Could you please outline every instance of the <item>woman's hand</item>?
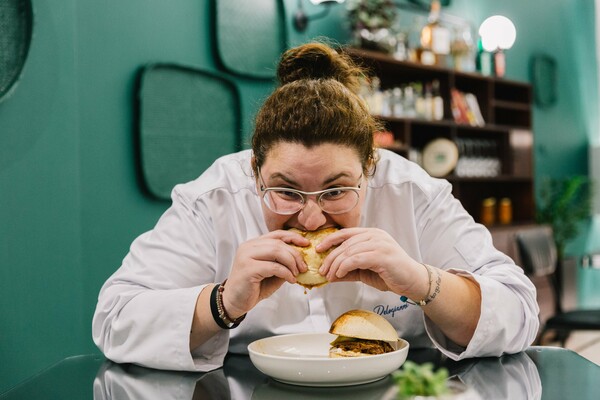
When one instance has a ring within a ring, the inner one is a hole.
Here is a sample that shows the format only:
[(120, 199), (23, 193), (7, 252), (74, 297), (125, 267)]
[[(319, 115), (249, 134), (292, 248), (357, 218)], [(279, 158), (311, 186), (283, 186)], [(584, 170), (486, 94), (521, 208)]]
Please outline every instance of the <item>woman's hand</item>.
[(338, 245), (325, 259), (320, 271), (325, 274), (330, 282), (341, 281), (361, 281), (380, 290), (389, 290), (397, 294), (406, 296), (416, 302), (428, 298), (432, 289), (429, 274), (434, 271), (436, 278), (436, 299), (421, 308), (433, 323), (437, 325), (448, 338), (455, 343), (465, 347), (470, 343), (481, 315), (481, 292), (478, 284), (475, 280), (431, 267), (426, 267), (409, 256), (395, 240), (382, 230), (374, 228), (347, 228), (326, 237), (317, 248), (317, 251), (325, 251), (333, 245)]
[(296, 283), (296, 277), (299, 273), (307, 271), (307, 267), (298, 251), (288, 245), (307, 246), (309, 241), (296, 232), (277, 230), (268, 233), (255, 239), (250, 240), (240, 245), (234, 258), (232, 270), (227, 280), (223, 297), (224, 306), (230, 317), (237, 318), (252, 309), (259, 301), (270, 296), (286, 281), (290, 283)]
[(410, 257), (398, 243), (385, 231), (375, 228), (347, 228), (326, 237), (317, 248), (317, 251), (325, 251), (332, 246), (339, 245), (325, 259), (319, 272), (327, 277), (330, 282), (341, 281), (361, 281), (373, 287), (383, 291), (391, 291), (396, 293), (418, 298), (426, 297), (429, 284), (427, 270), (419, 263)]
[[(293, 244), (299, 246), (307, 246), (309, 241), (297, 233), (291, 231), (277, 230), (248, 241), (239, 246), (234, 259), (232, 269), (228, 278), (222, 295), (223, 305), (230, 318), (237, 319), (250, 310), (261, 300), (270, 296), (286, 281), (296, 283), (296, 277), (300, 272), (305, 272), (307, 268), (299, 252), (287, 244)], [(209, 289), (202, 290), (197, 299), (190, 337), (190, 350), (194, 350), (221, 330), (210, 313), (210, 297), (213, 286), (208, 285)]]

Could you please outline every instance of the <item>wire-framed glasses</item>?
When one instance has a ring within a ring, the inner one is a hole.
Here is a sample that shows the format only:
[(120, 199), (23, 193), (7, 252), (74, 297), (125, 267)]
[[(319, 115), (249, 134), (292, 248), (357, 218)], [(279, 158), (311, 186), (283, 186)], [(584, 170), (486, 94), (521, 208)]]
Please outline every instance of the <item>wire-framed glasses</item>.
[(303, 209), (306, 205), (308, 196), (316, 196), (316, 202), (323, 212), (330, 214), (342, 214), (350, 211), (359, 203), (359, 192), (361, 188), (362, 174), (360, 178), (359, 183), (356, 187), (338, 187), (312, 192), (306, 192), (290, 188), (276, 187), (266, 187), (259, 168), (258, 172), (261, 185), (260, 190), (263, 196), (263, 200), (268, 209), (278, 214), (285, 215), (291, 215), (296, 213)]

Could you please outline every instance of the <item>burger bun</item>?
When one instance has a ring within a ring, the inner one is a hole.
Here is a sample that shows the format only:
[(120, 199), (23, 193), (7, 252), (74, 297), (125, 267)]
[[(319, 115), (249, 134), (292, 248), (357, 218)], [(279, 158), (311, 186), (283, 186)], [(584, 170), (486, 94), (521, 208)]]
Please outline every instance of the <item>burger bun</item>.
[(325, 276), (321, 275), (318, 271), (321, 266), (324, 259), (334, 247), (331, 248), (324, 252), (316, 252), (315, 247), (328, 235), (337, 231), (339, 229), (332, 227), (314, 231), (302, 231), (295, 228), (289, 230), (298, 233), (310, 241), (310, 246), (303, 247), (292, 245), (291, 246), (300, 252), (308, 268), (306, 272), (300, 274), (296, 277), (297, 283), (309, 289), (325, 285), (328, 281)]
[(379, 340), (394, 343), (396, 343), (399, 339), (396, 329), (383, 317), (373, 312), (365, 310), (350, 310), (339, 316), (332, 324), (329, 333), (345, 337), (370, 340)]

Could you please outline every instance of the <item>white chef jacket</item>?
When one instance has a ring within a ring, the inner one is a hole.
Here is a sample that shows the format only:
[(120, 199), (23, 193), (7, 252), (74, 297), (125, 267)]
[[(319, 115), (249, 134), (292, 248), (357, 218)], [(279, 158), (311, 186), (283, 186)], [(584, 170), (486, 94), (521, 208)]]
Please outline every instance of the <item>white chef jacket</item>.
[(93, 321), (93, 340), (108, 358), (116, 362), (129, 362), (160, 369), (207, 371), (220, 367), (227, 352), (246, 353), (248, 344), (254, 340), (272, 335), (308, 332), (327, 332), (334, 318), (351, 309), (372, 310), (385, 317), (413, 347), (435, 346), (452, 359), (520, 352), (533, 342), (539, 326), (535, 287), (511, 259), (493, 247), (491, 236), (483, 226), (476, 223), (451, 193), (451, 185), (445, 180), (432, 178), (417, 165), (390, 151), (379, 150), (379, 159), (374, 176), (370, 177), (361, 214), (360, 227), (378, 227), (389, 233), (414, 260), (475, 279), (481, 289), (481, 315), (474, 336), (466, 348), (454, 344), (425, 316), (420, 307), (403, 302), (398, 294), (380, 291), (360, 282), (339, 282), (308, 290), (299, 285), (286, 283), (270, 297), (257, 304), (238, 328), (221, 331), (190, 354), (189, 335), (197, 297), (206, 284), (223, 281), (229, 275), (237, 248), (242, 243), (268, 232), (250, 166), (251, 150), (246, 150), (220, 158), (196, 180), (174, 187), (171, 205), (152, 230), (139, 236), (133, 243), (121, 266), (107, 281), (101, 289)]

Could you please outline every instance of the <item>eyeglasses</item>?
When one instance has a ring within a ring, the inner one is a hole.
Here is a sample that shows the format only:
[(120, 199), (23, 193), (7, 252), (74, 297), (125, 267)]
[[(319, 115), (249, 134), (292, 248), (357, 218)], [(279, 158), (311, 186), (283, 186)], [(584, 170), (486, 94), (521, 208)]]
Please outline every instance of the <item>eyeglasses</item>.
[(296, 213), (303, 209), (306, 205), (308, 196), (316, 196), (316, 202), (323, 212), (330, 214), (342, 214), (350, 211), (359, 203), (359, 192), (361, 188), (362, 174), (361, 175), (357, 187), (338, 187), (312, 192), (306, 192), (290, 188), (276, 187), (266, 187), (259, 168), (258, 173), (261, 184), (260, 189), (263, 195), (263, 200), (268, 209), (276, 213), (282, 215), (291, 215)]

